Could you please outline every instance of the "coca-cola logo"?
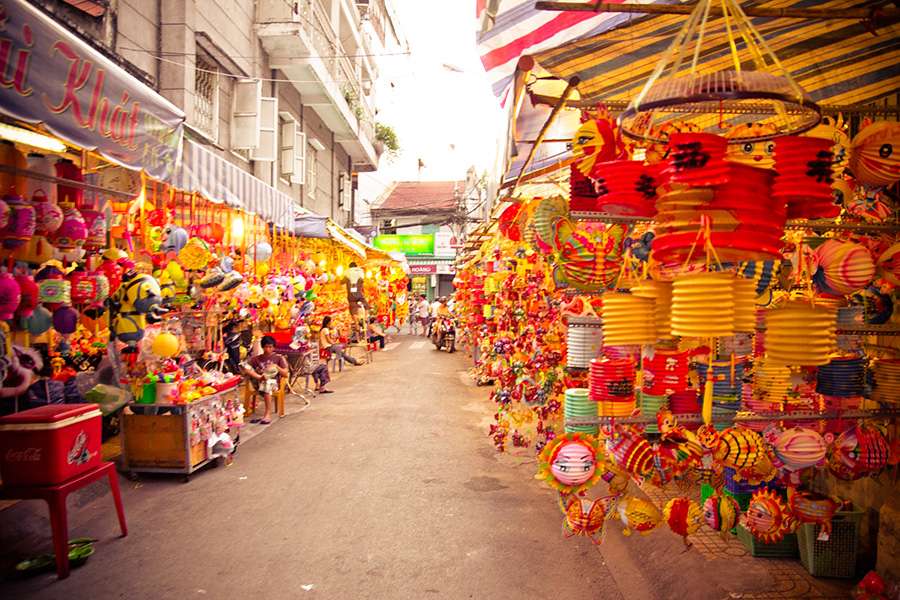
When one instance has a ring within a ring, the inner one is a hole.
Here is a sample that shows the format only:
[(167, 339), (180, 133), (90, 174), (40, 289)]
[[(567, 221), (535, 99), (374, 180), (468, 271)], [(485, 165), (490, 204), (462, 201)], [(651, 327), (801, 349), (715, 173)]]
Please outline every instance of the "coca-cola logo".
[(42, 448), (38, 447), (31, 447), (33, 448), (13, 449), (8, 449), (4, 458), (7, 463), (40, 462), (41, 460)]

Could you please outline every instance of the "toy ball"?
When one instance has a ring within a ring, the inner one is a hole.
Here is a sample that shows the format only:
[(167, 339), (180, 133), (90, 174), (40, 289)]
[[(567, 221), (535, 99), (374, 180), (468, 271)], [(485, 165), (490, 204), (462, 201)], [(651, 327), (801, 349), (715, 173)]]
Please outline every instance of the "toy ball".
[(786, 533), (792, 532), (796, 524), (784, 503), (774, 491), (766, 489), (756, 490), (751, 499), (746, 514), (746, 525), (751, 534), (759, 540), (769, 544), (781, 541)]
[(726, 535), (737, 523), (740, 513), (740, 509), (736, 500), (727, 494), (719, 493), (715, 493), (705, 500), (703, 507), (703, 514), (704, 520), (709, 527)]
[(256, 243), (251, 252), (251, 256), (253, 256), (257, 262), (263, 262), (267, 261), (271, 258), (273, 251), (272, 247), (267, 241), (260, 241)]
[(73, 204), (69, 203), (63, 207), (63, 221), (61, 225), (51, 237), (54, 244), (57, 248), (64, 251), (73, 250), (82, 245), (89, 234), (85, 221), (80, 212)]
[(171, 333), (167, 332), (162, 332), (157, 335), (153, 341), (151, 349), (154, 354), (162, 358), (170, 358), (175, 356), (179, 350), (179, 341), (177, 337)]
[(18, 194), (7, 194), (2, 198), (8, 209), (8, 216), (7, 223), (0, 232), (0, 237), (3, 241), (3, 248), (14, 249), (20, 247), (34, 235), (36, 227), (36, 217), (34, 207)]
[(678, 497), (671, 500), (667, 503), (664, 509), (664, 517), (668, 525), (673, 532), (685, 539), (685, 543), (687, 543), (687, 537), (699, 530), (700, 526), (703, 521), (703, 514), (699, 505), (691, 499), (683, 497)]
[(78, 312), (70, 306), (64, 306), (56, 310), (52, 316), (52, 324), (54, 329), (61, 334), (65, 335), (74, 333), (76, 329), (78, 320)]
[(31, 276), (21, 274), (14, 277), (19, 287), (21, 299), (15, 314), (20, 317), (30, 317), (38, 304), (39, 289), (37, 284)]
[(775, 455), (783, 463), (785, 470), (796, 471), (811, 467), (823, 462), (826, 455), (827, 445), (822, 436), (817, 432), (811, 429), (797, 427), (786, 430), (779, 435), (774, 446)]
[(863, 128), (852, 140), (850, 150), (850, 167), (856, 179), (865, 184), (875, 186), (888, 186), (900, 179), (900, 123), (889, 121), (878, 121)]
[(50, 311), (42, 305), (38, 305), (29, 317), (23, 319), (23, 327), (30, 335), (40, 335), (46, 332), (51, 328), (53, 319)]
[(163, 231), (162, 242), (160, 248), (163, 252), (178, 252), (187, 244), (188, 238), (188, 234), (186, 230), (180, 227), (172, 225), (167, 225)]
[(583, 484), (593, 476), (596, 468), (595, 458), (593, 450), (585, 444), (577, 442), (568, 442), (559, 446), (555, 455), (551, 460), (551, 472), (558, 481), (568, 486), (575, 486)]
[(38, 190), (34, 195), (32, 199), (32, 204), (35, 210), (36, 226), (35, 233), (46, 236), (52, 234), (57, 231), (63, 222), (63, 211), (54, 201), (50, 200), (42, 190)]
[(7, 273), (0, 273), (0, 320), (7, 320), (12, 319), (21, 302), (21, 294), (19, 284), (11, 274)]
[(620, 519), (624, 525), (623, 534), (627, 536), (631, 535), (634, 530), (644, 536), (657, 527), (662, 518), (659, 510), (652, 502), (633, 496), (626, 496), (618, 502), (618, 512)]

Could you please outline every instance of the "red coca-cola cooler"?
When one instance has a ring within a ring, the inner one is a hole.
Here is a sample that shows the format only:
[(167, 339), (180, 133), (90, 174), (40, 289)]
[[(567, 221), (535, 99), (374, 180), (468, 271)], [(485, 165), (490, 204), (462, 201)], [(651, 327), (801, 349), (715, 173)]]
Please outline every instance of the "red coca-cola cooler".
[(102, 417), (97, 404), (62, 404), (39, 407), (0, 418), (0, 473), (4, 485), (17, 486), (52, 485), (63, 482), (99, 465), (101, 461), (101, 443)]

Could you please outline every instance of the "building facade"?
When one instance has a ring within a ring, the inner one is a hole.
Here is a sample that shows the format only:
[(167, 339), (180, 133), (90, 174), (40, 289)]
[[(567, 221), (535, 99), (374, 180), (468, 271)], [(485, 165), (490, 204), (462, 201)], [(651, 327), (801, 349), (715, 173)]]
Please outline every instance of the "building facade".
[(108, 0), (102, 1), (30, 0), (132, 73), (185, 112), (188, 139), (292, 198), (297, 205), (346, 225), (353, 224), (355, 173), (376, 170), (379, 157), (375, 134), (376, 95), (374, 82), (378, 74), (378, 56), (386, 35), (398, 39), (389, 0)]

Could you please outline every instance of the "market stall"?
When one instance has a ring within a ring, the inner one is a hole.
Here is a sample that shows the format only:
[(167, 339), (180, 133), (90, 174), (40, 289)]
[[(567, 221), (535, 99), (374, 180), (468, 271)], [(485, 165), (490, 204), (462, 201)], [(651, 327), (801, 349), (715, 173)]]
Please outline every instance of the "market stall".
[[(710, 3), (700, 1), (664, 53), (645, 64), (648, 77), (634, 90), (634, 65), (624, 63), (581, 86), (586, 63), (570, 57), (596, 51), (588, 42), (566, 49), (565, 56), (547, 51), (544, 66), (567, 77), (548, 120), (510, 175), (506, 200), (458, 266), (456, 301), (464, 322), (465, 339), (477, 350), (474, 376), (492, 384), (497, 411), (489, 433), (499, 450), (537, 454), (539, 478), (557, 492), (565, 532), (601, 542), (607, 520), (618, 517), (629, 531), (648, 533), (664, 523), (687, 544), (701, 527), (735, 533), (753, 555), (800, 556), (811, 575), (854, 577), (861, 529), (878, 527), (868, 514), (896, 495), (896, 484), (885, 473), (896, 466), (900, 390), (897, 386), (898, 351), (897, 279), (893, 265), (899, 242), (896, 145), (900, 142), (898, 122), (827, 115), (779, 59), (767, 39), (733, 1), (710, 13)], [(613, 111), (606, 106), (584, 107), (577, 130), (571, 131), (571, 159), (556, 161), (569, 181), (553, 195), (530, 196), (528, 167), (537, 146), (577, 88), (582, 98), (602, 86), (621, 94), (627, 81), (630, 96)], [(877, 477), (887, 491), (872, 493), (853, 483)], [(597, 57), (595, 62), (620, 61), (614, 53)], [(840, 72), (833, 77), (840, 82), (860, 72)], [(827, 79), (811, 79), (817, 90)]]

